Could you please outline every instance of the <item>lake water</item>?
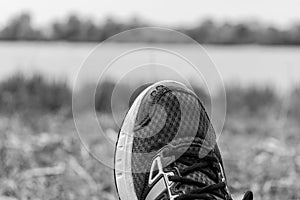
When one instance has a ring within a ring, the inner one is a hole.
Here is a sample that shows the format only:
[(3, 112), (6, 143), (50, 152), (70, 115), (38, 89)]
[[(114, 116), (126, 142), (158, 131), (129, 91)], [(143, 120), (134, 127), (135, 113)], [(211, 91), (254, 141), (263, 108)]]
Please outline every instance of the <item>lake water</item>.
[[(292, 47), (254, 46), (204, 46), (207, 52), (219, 70), (219, 71), (226, 85), (232, 83), (246, 85), (252, 84), (261, 85), (268, 84), (280, 90), (284, 91), (299, 83), (300, 77), (300, 47)], [(68, 79), (72, 84), (80, 66), (89, 53), (96, 45), (91, 43), (46, 43), (24, 42), (0, 42), (0, 56), (1, 60), (0, 75), (0, 79), (3, 79), (16, 71), (20, 71), (26, 73), (40, 72), (49, 77)], [(103, 47), (101, 57), (108, 58), (113, 55), (136, 46), (132, 44), (113, 44), (105, 47)], [(170, 45), (172, 49), (179, 49), (194, 57), (198, 56), (197, 51), (192, 47), (188, 45)], [(137, 77), (143, 79), (144, 77), (155, 76), (161, 74), (159, 70), (154, 71), (150, 69), (149, 73), (140, 73)], [(148, 53), (146, 56), (149, 61), (157, 60), (158, 56), (154, 53)], [(99, 62), (95, 59), (95, 66), (99, 68), (103, 68)], [(86, 80), (92, 78), (88, 74)], [(126, 66), (126, 60), (121, 64)], [(122, 69), (119, 65), (118, 69)]]

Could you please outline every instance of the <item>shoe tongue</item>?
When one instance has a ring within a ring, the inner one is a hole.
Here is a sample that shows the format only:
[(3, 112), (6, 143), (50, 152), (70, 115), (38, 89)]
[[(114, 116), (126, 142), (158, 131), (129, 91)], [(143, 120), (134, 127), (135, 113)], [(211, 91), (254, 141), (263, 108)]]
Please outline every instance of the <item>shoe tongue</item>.
[[(195, 171), (188, 174), (189, 175), (187, 175), (183, 177), (188, 178), (195, 181), (203, 183), (207, 185), (215, 184), (216, 183), (212, 180), (205, 174), (199, 171), (195, 170)], [(190, 191), (195, 189), (199, 189), (199, 187), (191, 185), (186, 184), (182, 184), (178, 189), (178, 191), (186, 193), (190, 192)], [(178, 169), (180, 171), (181, 171), (187, 167), (189, 167), (188, 166), (179, 162), (176, 162), (175, 165)]]
[[(195, 171), (183, 177), (199, 182), (203, 183), (207, 185), (217, 184), (216, 183), (216, 182), (211, 179), (205, 174), (199, 171), (195, 170)], [(192, 190), (199, 189), (199, 187), (191, 185), (185, 184), (181, 184), (178, 188), (177, 192), (188, 193)], [(179, 170), (180, 172), (188, 166), (181, 163), (177, 162), (175, 165)], [(217, 200), (224, 200), (219, 197), (214, 195), (213, 195)]]

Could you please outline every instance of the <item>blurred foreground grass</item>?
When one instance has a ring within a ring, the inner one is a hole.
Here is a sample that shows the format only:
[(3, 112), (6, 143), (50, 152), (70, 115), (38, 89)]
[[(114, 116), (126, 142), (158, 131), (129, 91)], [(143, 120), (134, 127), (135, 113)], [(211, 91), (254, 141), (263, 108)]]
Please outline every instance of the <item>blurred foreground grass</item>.
[[(20, 74), (0, 83), (0, 107), (1, 111), (0, 120), (0, 200), (23, 199), (116, 199), (112, 170), (93, 159), (81, 144), (77, 135), (70, 109), (70, 91), (65, 84), (57, 82), (48, 82), (38, 75), (27, 79)], [(300, 155), (299, 98), (299, 90), (295, 89), (287, 99), (281, 98), (272, 90), (268, 88), (259, 89), (231, 87), (227, 89), (228, 112), (223, 133), (219, 139), (231, 191), (238, 196), (248, 189), (254, 190), (255, 199), (261, 200), (276, 199), (300, 199), (300, 184), (299, 180), (300, 168)], [(105, 139), (90, 123), (90, 112), (84, 112), (79, 120), (86, 129), (87, 135), (85, 141), (89, 148), (97, 152), (106, 152), (105, 157), (109, 160), (113, 155), (113, 149), (104, 147)], [(104, 125), (104, 133), (111, 138), (116, 138), (117, 128), (109, 114), (100, 115), (100, 120)], [(106, 90), (100, 88), (101, 95), (95, 97), (102, 103), (95, 106), (98, 111), (110, 113), (106, 105), (110, 97), (106, 86)], [(206, 101), (205, 95), (199, 88), (197, 93)]]

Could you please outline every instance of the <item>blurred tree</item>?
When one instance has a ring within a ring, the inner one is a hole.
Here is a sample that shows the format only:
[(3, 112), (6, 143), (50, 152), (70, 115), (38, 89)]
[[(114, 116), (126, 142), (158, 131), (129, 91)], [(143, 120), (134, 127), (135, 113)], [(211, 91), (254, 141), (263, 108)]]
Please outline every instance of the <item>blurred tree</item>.
[(235, 40), (234, 43), (253, 43), (254, 41), (254, 37), (253, 37), (254, 35), (248, 26), (244, 24), (239, 24), (233, 29), (235, 30), (234, 33)]
[(1, 39), (10, 40), (37, 40), (42, 39), (42, 36), (41, 31), (37, 30), (32, 27), (31, 15), (28, 13), (23, 13), (13, 18), (4, 26), (4, 27), (0, 33), (0, 37)]
[[(148, 24), (141, 21), (139, 17), (134, 17), (126, 22), (121, 22), (111, 17), (107, 17), (104, 21), (104, 23), (96, 24), (94, 20), (82, 18), (75, 14), (70, 15), (65, 18), (53, 22), (50, 27), (39, 29), (32, 26), (32, 19), (30, 13), (23, 13), (10, 19), (0, 32), (0, 40), (56, 40), (79, 41), (101, 41), (105, 40), (111, 36), (126, 30), (139, 27), (146, 27)], [(176, 29), (188, 35), (200, 43), (225, 44), (242, 44), (255, 43), (273, 45), (271, 44), (280, 45), (284, 44), (291, 45), (300, 45), (300, 23), (295, 23), (290, 27), (285, 29), (267, 25), (253, 21), (245, 21), (237, 24), (228, 22), (218, 23), (210, 19), (207, 19), (193, 27), (180, 27)], [(152, 35), (142, 32), (135, 32), (136, 35), (131, 35), (127, 38), (123, 38), (118, 42), (134, 42), (138, 41), (157, 42), (186, 42), (184, 41), (177, 41), (178, 38), (170, 38), (168, 34)]]
[(203, 22), (198, 26), (194, 28), (188, 29), (185, 31), (183, 31), (195, 40), (201, 43), (208, 43), (213, 42), (216, 40), (215, 36), (217, 28), (214, 22), (213, 21), (208, 19)]
[(98, 27), (94, 24), (92, 20), (88, 20), (85, 22), (84, 23), (82, 27), (83, 27), (83, 36), (84, 40), (89, 41), (100, 41), (102, 37), (102, 33), (99, 29), (99, 27)]
[(109, 37), (121, 32), (125, 30), (124, 25), (122, 25), (122, 24), (115, 21), (112, 17), (108, 17), (105, 22), (103, 26), (100, 28), (102, 33), (101, 41), (106, 39), (109, 38)]
[(75, 15), (70, 15), (65, 23), (54, 22), (52, 26), (53, 32), (53, 36), (55, 39), (64, 40), (77, 41), (81, 40), (86, 39), (82, 32), (84, 32), (83, 25), (83, 24), (79, 18)]

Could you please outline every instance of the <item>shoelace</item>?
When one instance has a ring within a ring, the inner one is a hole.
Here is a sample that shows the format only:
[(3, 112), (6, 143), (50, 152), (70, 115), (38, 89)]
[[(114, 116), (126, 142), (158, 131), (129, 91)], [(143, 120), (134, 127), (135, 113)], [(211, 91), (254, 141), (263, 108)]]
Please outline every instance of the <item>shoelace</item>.
[[(215, 196), (223, 199), (230, 200), (231, 198), (226, 189), (226, 183), (220, 168), (221, 166), (219, 161), (215, 154), (211, 153), (203, 158), (198, 158), (198, 156), (194, 154), (185, 153), (176, 161), (188, 166), (183, 169), (184, 170), (179, 171), (180, 177), (179, 175), (169, 176), (169, 180), (176, 183), (190, 185), (195, 186), (198, 188), (186, 193), (184, 193), (175, 198), (175, 200), (185, 200), (200, 199), (209, 200), (216, 199)], [(184, 177), (195, 171), (199, 171), (215, 182), (217, 184), (206, 185), (208, 184)], [(175, 149), (170, 149), (163, 153), (166, 156), (171, 155), (175, 155), (182, 152)], [(199, 162), (192, 164), (188, 163), (183, 157), (196, 157)], [(213, 171), (213, 173), (210, 172)]]

